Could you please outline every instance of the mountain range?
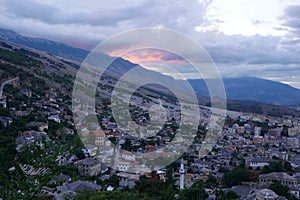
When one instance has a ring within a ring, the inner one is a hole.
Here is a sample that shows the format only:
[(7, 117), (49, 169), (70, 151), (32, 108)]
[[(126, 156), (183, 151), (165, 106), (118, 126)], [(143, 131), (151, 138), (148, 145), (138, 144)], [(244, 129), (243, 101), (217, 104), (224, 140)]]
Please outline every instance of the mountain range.
[[(295, 105), (300, 103), (300, 90), (283, 83), (252, 77), (240, 77), (238, 78), (224, 78), (223, 80), (226, 93), (228, 99), (243, 100), (247, 100), (268, 103), (279, 105)], [(206, 96), (210, 96), (204, 80), (200, 79), (195, 80), (189, 80), (189, 82), (197, 94), (198, 93)]]
[[(225, 78), (223, 79), (227, 97), (228, 99), (237, 100), (241, 100), (247, 102), (258, 102), (288, 106), (297, 106), (300, 102), (300, 90), (279, 82), (272, 81), (253, 77), (241, 77), (237, 78)], [(90, 51), (73, 47), (62, 43), (40, 38), (34, 38), (21, 35), (13, 31), (4, 29), (0, 29), (0, 40), (10, 42), (46, 52), (50, 54), (79, 62), (83, 61)], [(119, 76), (123, 74), (127, 71), (135, 67), (140, 66), (118, 57), (110, 66), (111, 71)], [(209, 93), (204, 80), (200, 79), (192, 79), (188, 80), (195, 92), (200, 95), (209, 96)], [(152, 76), (157, 76), (160, 78), (173, 79), (162, 74), (144, 69), (147, 73), (151, 73)], [(110, 56), (103, 54), (103, 59), (111, 59)]]

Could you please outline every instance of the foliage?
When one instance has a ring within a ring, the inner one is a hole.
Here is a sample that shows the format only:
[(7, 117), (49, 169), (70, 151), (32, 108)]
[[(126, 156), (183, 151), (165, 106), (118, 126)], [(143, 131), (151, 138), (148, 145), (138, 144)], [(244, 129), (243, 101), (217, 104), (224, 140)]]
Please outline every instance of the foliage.
[(271, 165), (267, 166), (264, 166), (261, 173), (264, 174), (270, 173), (273, 172), (290, 172), (292, 171), (292, 167), (290, 163), (286, 161), (286, 162), (279, 161), (277, 162), (273, 162), (269, 164)]
[(82, 193), (76, 196), (76, 200), (114, 200), (136, 200), (143, 199), (138, 197), (137, 193), (124, 191), (116, 190), (114, 191), (101, 191), (94, 194), (86, 193)]
[(217, 187), (218, 183), (217, 185), (217, 180), (215, 176), (209, 175), (208, 180), (205, 182), (206, 186), (211, 187), (209, 188), (213, 188)]
[(161, 180), (160, 181), (159, 176), (153, 173), (151, 177), (141, 176), (139, 180), (136, 184), (135, 190), (145, 197), (146, 198), (155, 199), (159, 199), (170, 200), (174, 199), (175, 191), (172, 184), (171, 183), (172, 180), (170, 180), (165, 183)]
[(223, 192), (223, 191), (218, 194), (218, 199), (221, 200), (235, 200), (239, 199), (239, 197), (235, 192), (230, 190), (230, 191), (227, 192)]
[(250, 180), (250, 172), (246, 169), (239, 166), (239, 167), (234, 168), (233, 170), (227, 173), (223, 176), (223, 184), (229, 187), (235, 186), (241, 184), (242, 182), (246, 182)]
[(205, 192), (203, 183), (199, 181), (199, 182), (194, 183), (191, 188), (185, 189), (181, 191), (180, 191), (179, 195), (179, 199), (182, 200), (193, 200), (202, 199), (206, 199), (208, 196)]
[(270, 189), (276, 193), (277, 194), (281, 196), (285, 197), (290, 200), (291, 200), (298, 199), (296, 198), (292, 195), (289, 192), (289, 188), (287, 186), (283, 186), (280, 182), (276, 181), (275, 181), (270, 185), (269, 189)]

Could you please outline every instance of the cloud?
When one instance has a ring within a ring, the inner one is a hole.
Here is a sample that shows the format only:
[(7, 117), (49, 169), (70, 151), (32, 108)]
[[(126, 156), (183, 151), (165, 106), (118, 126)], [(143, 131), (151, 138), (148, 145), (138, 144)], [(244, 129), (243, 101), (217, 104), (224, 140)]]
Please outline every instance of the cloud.
[(211, 32), (209, 33), (203, 33), (199, 39), (205, 48), (216, 63), (244, 64), (255, 64), (259, 65), (272, 64), (299, 64), (300, 60), (299, 56), (292, 50), (282, 44), (282, 38), (279, 36), (264, 36), (256, 35), (252, 36), (234, 35), (226, 35), (222, 33)]
[(288, 16), (288, 17), (295, 18), (299, 18), (300, 16), (300, 5), (291, 5), (284, 9), (284, 14)]
[(137, 1), (115, 0), (106, 1), (92, 0), (87, 1), (81, 0), (68, 1), (54, 0), (0, 0), (0, 11), (1, 28), (11, 29), (25, 35), (46, 38), (70, 44), (74, 46), (91, 49), (96, 46), (99, 42), (108, 38), (116, 34), (136, 28), (154, 26), (160, 26), (180, 31), (186, 34), (191, 35), (195, 32), (194, 28), (199, 25), (204, 26), (209, 25), (210, 22), (206, 15), (207, 9), (213, 0), (189, 0), (185, 1), (177, 0), (167, 0), (163, 1), (141, 0)]
[[(229, 35), (219, 32), (215, 23), (222, 24), (226, 18), (210, 16), (207, 13), (213, 2), (212, 0), (169, 0), (161, 1), (143, 0), (135, 1), (113, 0), (107, 1), (91, 0), (87, 1), (79, 0), (70, 1), (52, 0), (0, 0), (0, 14), (1, 26), (29, 36), (41, 37), (67, 43), (81, 47), (92, 48), (101, 41), (111, 36), (134, 28), (154, 26), (160, 26), (176, 30), (188, 35), (205, 48), (214, 61), (224, 74), (228, 76), (245, 75), (266, 76), (269, 72), (274, 77), (282, 75), (289, 77), (292, 73), (298, 74), (300, 59), (299, 55), (300, 51), (300, 6), (295, 4), (284, 9), (281, 19), (282, 24), (270, 24), (269, 19), (265, 20), (254, 15), (250, 17), (250, 22), (260, 29), (267, 24), (277, 30), (288, 33), (284, 36), (260, 35)], [(166, 63), (172, 63), (176, 69), (185, 69), (185, 65), (180, 65), (181, 57), (167, 53), (157, 53), (153, 51), (151, 55), (143, 53), (137, 53), (130, 58), (138, 62), (149, 59), (155, 61), (159, 60)], [(196, 27), (207, 31), (195, 31)], [(191, 57), (196, 56), (191, 50)], [(211, 29), (204, 27), (216, 27)]]
[(256, 19), (252, 19), (252, 23), (255, 25), (260, 25), (266, 23), (265, 21)]
[(281, 16), (282, 23), (282, 27), (287, 29), (289, 32), (289, 37), (300, 37), (300, 5), (293, 5), (286, 7), (283, 12), (283, 16)]
[[(1, 7), (6, 10), (0, 14), (0, 18), (9, 18), (17, 28), (17, 23), (25, 20), (32, 23), (27, 24), (32, 28), (32, 34), (36, 33), (36, 24), (43, 24), (44, 26), (53, 27), (53, 31), (57, 36), (60, 31), (67, 32), (58, 28), (63, 25), (63, 29), (72, 29), (73, 26), (78, 26), (78, 29), (83, 29), (87, 32), (92, 32), (99, 35), (99, 40), (102, 40), (104, 35), (108, 37), (114, 34), (134, 28), (149, 26), (158, 26), (160, 25), (177, 30), (184, 30), (187, 32), (193, 31), (195, 26), (209, 22), (206, 18), (206, 10), (211, 1), (203, 1), (199, 2), (195, 0), (179, 1), (181, 0), (167, 0), (158, 2), (154, 2), (150, 0), (142, 0), (134, 2), (130, 1), (112, 0), (106, 2), (93, 0), (87, 1), (80, 0), (69, 2), (64, 2), (57, 0), (50, 1), (26, 0), (19, 1), (17, 0), (4, 1)], [(96, 32), (99, 28), (103, 29), (97, 33)], [(86, 39), (84, 34), (81, 39)]]
[(11, 17), (21, 18), (37, 20), (49, 24), (75, 24), (97, 26), (117, 26), (119, 22), (125, 21), (130, 19), (141, 14), (140, 7), (123, 8), (116, 11), (114, 11), (110, 8), (108, 9), (104, 7), (99, 7), (99, 9), (93, 11), (85, 10), (68, 10), (68, 8), (52, 6), (53, 5), (48, 5), (32, 0), (25, 0), (21, 1), (15, 0), (6, 1), (6, 10)]

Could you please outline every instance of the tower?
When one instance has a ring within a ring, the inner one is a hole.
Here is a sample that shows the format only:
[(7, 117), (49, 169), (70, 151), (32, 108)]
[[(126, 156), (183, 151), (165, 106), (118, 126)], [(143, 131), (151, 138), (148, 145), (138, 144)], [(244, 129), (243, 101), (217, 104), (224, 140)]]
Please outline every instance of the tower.
[(184, 162), (182, 158), (181, 160), (181, 164), (179, 172), (180, 174), (180, 190), (184, 189), (184, 173), (185, 175)]

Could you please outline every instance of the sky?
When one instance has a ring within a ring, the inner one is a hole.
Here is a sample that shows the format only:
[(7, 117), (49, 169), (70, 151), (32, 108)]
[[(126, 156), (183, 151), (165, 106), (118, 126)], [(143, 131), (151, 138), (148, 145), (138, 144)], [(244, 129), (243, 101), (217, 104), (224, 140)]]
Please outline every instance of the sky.
[[(160, 1), (156, 0), (113, 0), (107, 1), (91, 0), (87, 1), (81, 0), (0, 0), (0, 27), (13, 30), (21, 34), (33, 37), (41, 37), (66, 43), (80, 48), (92, 49), (100, 42), (116, 34), (136, 28), (149, 27), (162, 27), (171, 29), (187, 35), (202, 45), (212, 58), (224, 77), (254, 76), (282, 82), (300, 88), (300, 0), (294, 0), (169, 0)], [(163, 65), (148, 66), (148, 68), (170, 75), (162, 66), (169, 65), (183, 73), (191, 73), (185, 70), (185, 65), (179, 59), (174, 61), (165, 52), (155, 51), (133, 53), (124, 57), (131, 61), (147, 67), (147, 62), (159, 61)]]

